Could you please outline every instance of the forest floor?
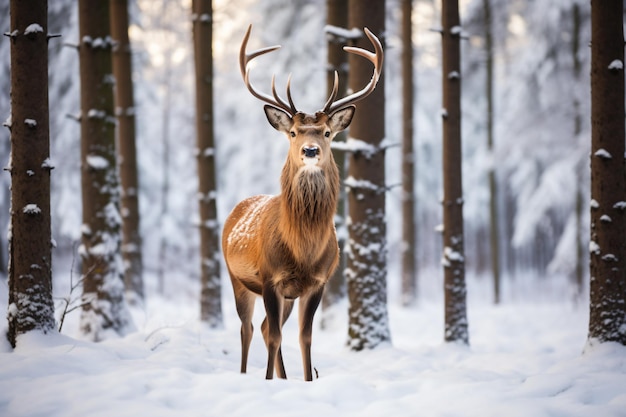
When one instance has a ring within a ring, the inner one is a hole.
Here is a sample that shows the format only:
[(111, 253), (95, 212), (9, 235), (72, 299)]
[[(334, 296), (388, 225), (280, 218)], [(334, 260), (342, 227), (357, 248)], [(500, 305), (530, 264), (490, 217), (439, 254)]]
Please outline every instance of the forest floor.
[[(265, 381), (266, 350), (258, 330), (253, 338), (247, 376), (239, 373), (240, 350), (238, 318), (235, 313), (229, 287), (224, 289), (224, 329), (212, 330), (199, 323), (195, 283), (171, 285), (167, 299), (149, 288), (146, 307), (132, 310), (137, 331), (125, 337), (94, 344), (78, 338), (78, 312), (72, 313), (64, 327), (64, 333), (44, 336), (35, 332), (21, 337), (14, 352), (4, 340), (0, 341), (0, 415), (4, 417), (185, 416), (290, 416), (391, 416), (568, 417), (581, 416), (626, 417), (626, 348), (615, 344), (586, 347), (588, 312), (585, 302), (573, 303), (565, 291), (529, 283), (519, 297), (509, 297), (498, 307), (489, 302), (489, 282), (474, 280), (469, 284), (470, 347), (443, 343), (443, 308), (439, 294), (428, 288), (415, 307), (404, 308), (391, 299), (389, 309), (392, 342), (369, 351), (353, 352), (346, 348), (347, 301), (326, 312), (325, 329), (320, 328), (321, 313), (317, 314), (313, 345), (313, 361), (318, 378), (309, 384), (303, 381), (297, 334), (297, 311), (284, 327), (283, 350), (289, 380)], [(6, 311), (7, 290), (5, 281), (0, 282), (0, 310)], [(256, 329), (262, 318), (262, 306), (257, 303)], [(6, 319), (0, 326), (2, 332), (6, 331)]]

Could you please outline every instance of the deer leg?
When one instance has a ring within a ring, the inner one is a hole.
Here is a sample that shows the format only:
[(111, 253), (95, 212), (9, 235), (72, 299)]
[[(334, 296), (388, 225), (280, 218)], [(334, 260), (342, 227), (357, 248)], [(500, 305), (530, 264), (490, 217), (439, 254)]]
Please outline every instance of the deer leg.
[[(276, 361), (279, 360), (279, 354), (281, 345), (282, 337), (281, 331), (282, 325), (283, 297), (278, 295), (270, 281), (263, 288), (263, 297), (266, 313), (266, 317), (262, 325), (262, 329), (268, 352), (268, 358), (266, 374), (266, 379), (273, 379)], [(284, 364), (281, 370), (283, 374), (278, 377), (286, 377), (284, 374)], [(280, 361), (282, 365), (282, 352), (280, 355)]]
[(248, 355), (253, 333), (252, 317), (254, 311), (255, 295), (249, 292), (240, 282), (235, 279), (232, 280), (235, 294), (236, 309), (242, 323), (241, 328), (241, 344), (242, 348), (241, 359), (241, 364), (240, 373), (246, 373), (247, 367)]
[[(282, 348), (280, 345), (279, 347), (276, 360), (275, 365), (276, 372), (279, 378), (287, 379), (284, 363), (282, 355)], [(287, 320), (293, 308), (294, 300), (283, 300), (283, 307), (281, 325), (281, 329), (284, 324)]]
[(324, 286), (319, 287), (319, 288), (301, 296), (299, 303), (300, 333), (300, 342), (304, 374), (305, 381), (312, 381), (311, 345), (312, 341), (312, 335), (313, 319), (322, 297)]

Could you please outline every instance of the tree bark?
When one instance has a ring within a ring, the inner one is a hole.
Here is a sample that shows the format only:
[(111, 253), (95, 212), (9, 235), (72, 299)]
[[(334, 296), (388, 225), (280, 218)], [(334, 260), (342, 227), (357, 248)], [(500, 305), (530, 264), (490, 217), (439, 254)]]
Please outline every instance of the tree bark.
[(12, 347), (16, 346), (18, 336), (33, 330), (49, 332), (55, 329), (54, 308), (52, 293), (50, 199), (50, 171), (52, 167), (49, 157), (48, 51), (47, 0), (26, 2), (18, 0), (11, 0), (10, 7), (11, 77), (11, 120), (8, 124), (11, 131), (11, 158), (9, 169), (11, 176), (11, 224), (9, 234), (9, 280), (8, 337)]
[(135, 112), (133, 92), (131, 48), (128, 33), (128, 27), (129, 21), (127, 0), (111, 0), (111, 34), (115, 44), (113, 51), (113, 72), (116, 81), (115, 90), (118, 141), (119, 167), (121, 186), (122, 242), (123, 273), (127, 297), (131, 303), (144, 300), (144, 288), (142, 272), (142, 243), (140, 229), (140, 219), (138, 197), (138, 179), (135, 130)]
[(196, 109), (197, 149), (199, 190), (198, 195), (200, 215), (201, 282), (201, 320), (208, 323), (212, 327), (218, 327), (222, 324), (220, 261), (221, 257), (219, 249), (219, 227), (217, 218), (216, 197), (216, 180), (213, 112), (212, 10), (212, 0), (193, 0), (193, 26), (196, 84)]
[[(348, 196), (349, 217), (347, 222), (350, 246), (348, 252), (346, 275), (349, 301), (349, 318), (348, 345), (353, 350), (375, 347), (383, 342), (390, 341), (387, 307), (386, 259), (387, 251), (385, 213), (385, 182), (384, 147), (380, 146), (385, 134), (384, 115), (384, 74), (379, 81), (375, 91), (366, 99), (360, 102), (350, 128), (349, 135), (363, 144), (362, 149), (353, 149), (349, 157), (349, 169), (346, 185), (349, 189)], [(367, 27), (380, 38), (384, 37), (385, 25), (385, 2), (381, 0), (349, 0), (349, 27), (360, 29)], [(369, 82), (372, 76), (372, 66), (361, 57), (349, 54), (349, 84), (352, 91), (358, 91)], [(356, 41), (356, 46), (372, 50), (368, 39), (364, 35)]]
[(81, 248), (83, 283), (83, 304), (80, 328), (85, 335), (95, 341), (103, 340), (110, 331), (123, 336), (133, 327), (125, 302), (123, 279), (120, 267), (120, 234), (121, 220), (119, 210), (119, 185), (115, 144), (115, 119), (113, 107), (112, 41), (110, 35), (110, 12), (108, 0), (99, 1), (79, 0), (79, 26), (80, 44), (79, 49), (81, 96), (81, 155), (83, 219)]
[(444, 188), (443, 205), (443, 241), (444, 249), (442, 261), (444, 268), (445, 322), (445, 341), (469, 344), (469, 339), (466, 306), (465, 263), (464, 246), (463, 211), (461, 125), (461, 93), (460, 40), (461, 30), (458, 6), (458, 0), (442, 0), (442, 56), (443, 71), (442, 75), (443, 87), (443, 184)]
[[(339, 264), (332, 277), (326, 285), (322, 302), (323, 312), (346, 295), (346, 285), (344, 275), (346, 264), (345, 250), (347, 233), (346, 226), (346, 193), (343, 184), (346, 173), (346, 156), (344, 151), (340, 149), (333, 149), (333, 156), (338, 168), (342, 185), (340, 189), (335, 223), (340, 251), (340, 257)], [(347, 53), (342, 50), (348, 40), (328, 34), (328, 48), (327, 55), (328, 61), (327, 84), (327, 94), (331, 93), (334, 82), (334, 71), (338, 72), (338, 90), (337, 97), (344, 97), (347, 93), (347, 83), (348, 79), (347, 66)], [(346, 29), (348, 12), (348, 0), (327, 0), (327, 24)], [(335, 136), (332, 143), (346, 143), (346, 131), (342, 131)]]
[(591, 48), (591, 126), (592, 132), (591, 155), (591, 232), (590, 255), (590, 302), (589, 343), (615, 341), (626, 346), (626, 187), (624, 155), (625, 150), (624, 95), (624, 55), (623, 0), (593, 0), (591, 6), (592, 41)]
[(414, 304), (417, 295), (416, 266), (416, 232), (415, 209), (415, 191), (414, 187), (415, 175), (415, 163), (416, 157), (413, 144), (414, 124), (413, 112), (414, 106), (413, 54), (412, 31), (412, 0), (402, 0), (402, 74), (403, 82), (402, 113), (403, 132), (402, 147), (402, 187), (403, 191), (402, 198), (403, 231), (402, 250), (402, 301), (405, 306)]

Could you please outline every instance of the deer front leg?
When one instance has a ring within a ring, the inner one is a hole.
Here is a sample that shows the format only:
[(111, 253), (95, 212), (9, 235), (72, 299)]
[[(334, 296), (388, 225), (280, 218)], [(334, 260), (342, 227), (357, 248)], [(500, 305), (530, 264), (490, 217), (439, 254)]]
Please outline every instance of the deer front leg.
[(322, 297), (324, 285), (302, 296), (299, 303), (300, 331), (300, 342), (304, 374), (304, 379), (307, 381), (312, 381), (311, 345), (312, 341), (312, 335), (313, 319)]
[(271, 282), (266, 282), (263, 287), (263, 297), (266, 313), (266, 317), (262, 326), (262, 329), (268, 352), (268, 358), (266, 374), (266, 379), (273, 379), (274, 373), (274, 368), (277, 360), (280, 360), (282, 369), (279, 369), (279, 377), (286, 378), (284, 367), (282, 364), (282, 354), (280, 350), (282, 339), (281, 329), (282, 327), (283, 298), (277, 294), (274, 287)]

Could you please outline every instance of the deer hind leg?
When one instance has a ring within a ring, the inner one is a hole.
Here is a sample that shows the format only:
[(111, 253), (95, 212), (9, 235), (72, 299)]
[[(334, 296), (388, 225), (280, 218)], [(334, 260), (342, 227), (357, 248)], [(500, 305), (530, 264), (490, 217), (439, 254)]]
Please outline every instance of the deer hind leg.
[(312, 372), (311, 351), (312, 335), (313, 319), (322, 297), (324, 287), (322, 285), (321, 287), (303, 295), (299, 302), (300, 336), (300, 342), (304, 374), (305, 381), (312, 381)]
[[(275, 364), (275, 370), (279, 378), (285, 379), (287, 378), (282, 354), (282, 348), (283, 347), (279, 346), (276, 357)], [(283, 302), (283, 307), (281, 325), (281, 335), (282, 333), (282, 327), (287, 320), (293, 308), (294, 302), (293, 300), (284, 299)], [(267, 317), (262, 324), (262, 331), (266, 342), (266, 346), (268, 345), (267, 330)]]
[(232, 279), (232, 281), (235, 297), (236, 309), (241, 321), (241, 344), (242, 348), (241, 357), (241, 373), (246, 373), (249, 350), (252, 338), (253, 332), (252, 318), (254, 313), (255, 295), (249, 291), (236, 279)]

